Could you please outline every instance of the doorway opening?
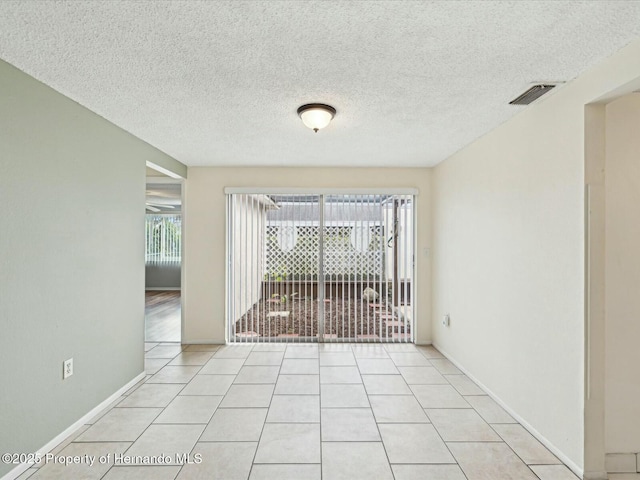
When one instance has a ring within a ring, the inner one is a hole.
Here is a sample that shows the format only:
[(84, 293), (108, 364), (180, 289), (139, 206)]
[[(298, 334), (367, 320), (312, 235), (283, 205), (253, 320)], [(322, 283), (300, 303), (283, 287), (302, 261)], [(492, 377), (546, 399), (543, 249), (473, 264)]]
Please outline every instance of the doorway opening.
[(414, 216), (414, 198), (412, 194), (375, 193), (287, 194), (232, 193), (227, 195), (228, 216), (227, 235), (228, 270), (227, 275), (227, 341), (236, 342), (412, 342), (414, 337), (412, 289), (413, 284)]
[(182, 243), (182, 186), (178, 181), (165, 177), (147, 177), (146, 194), (145, 239), (145, 342), (181, 342), (181, 277)]

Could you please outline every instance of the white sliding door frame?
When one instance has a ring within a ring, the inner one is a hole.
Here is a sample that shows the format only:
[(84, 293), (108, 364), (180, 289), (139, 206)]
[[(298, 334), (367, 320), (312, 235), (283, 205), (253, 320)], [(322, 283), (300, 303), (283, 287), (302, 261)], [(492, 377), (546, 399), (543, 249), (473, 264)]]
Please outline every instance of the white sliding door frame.
[[(415, 255), (417, 226), (416, 189), (330, 189), (229, 187), (225, 190), (227, 216), (225, 321), (227, 343), (310, 342), (367, 342), (406, 343), (415, 341), (416, 282)], [(297, 248), (298, 235), (307, 236), (304, 240), (317, 245), (317, 274), (308, 266), (296, 272), (282, 261), (282, 274), (272, 279), (273, 272), (267, 268), (267, 243), (273, 241), (274, 230), (280, 247)], [(266, 210), (278, 208), (269, 196), (292, 196), (291, 211), (268, 222)], [(370, 245), (374, 230), (378, 244), (369, 256), (332, 251), (347, 240), (357, 252), (365, 242)], [(381, 220), (349, 216), (349, 212), (365, 212), (379, 208)], [(365, 287), (375, 289), (378, 296), (376, 301), (362, 301)], [(297, 195), (302, 206), (311, 196), (318, 200), (307, 204), (307, 210), (295, 207)], [(345, 270), (339, 271), (335, 265), (346, 261)], [(330, 241), (332, 252), (328, 258), (326, 241)], [(390, 255), (395, 259), (391, 262), (393, 272), (388, 271)], [(376, 200), (373, 195), (390, 197)], [(312, 212), (317, 208), (317, 221)], [(272, 283), (282, 278), (282, 284)], [(391, 207), (384, 204), (391, 199)]]

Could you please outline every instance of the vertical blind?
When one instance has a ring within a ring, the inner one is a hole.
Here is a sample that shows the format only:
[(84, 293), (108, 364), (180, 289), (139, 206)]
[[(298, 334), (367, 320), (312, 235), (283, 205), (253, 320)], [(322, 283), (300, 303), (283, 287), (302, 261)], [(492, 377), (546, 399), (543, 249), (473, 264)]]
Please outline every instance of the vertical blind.
[(181, 260), (181, 226), (182, 218), (180, 214), (147, 214), (145, 225), (145, 238), (146, 250), (145, 255), (146, 263), (150, 264), (173, 263), (179, 263)]
[(413, 340), (413, 307), (411, 299), (413, 272), (413, 195), (386, 194), (276, 194), (264, 195), (237, 193), (228, 195), (227, 253), (228, 257), (227, 296), (228, 338), (229, 342), (302, 342), (306, 341), (341, 342), (404, 342)]

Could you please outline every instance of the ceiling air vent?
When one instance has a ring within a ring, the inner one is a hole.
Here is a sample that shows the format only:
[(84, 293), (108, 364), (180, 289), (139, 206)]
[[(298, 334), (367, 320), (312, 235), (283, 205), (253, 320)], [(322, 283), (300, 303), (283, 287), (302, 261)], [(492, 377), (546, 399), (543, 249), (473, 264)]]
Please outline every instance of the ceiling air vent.
[(515, 105), (527, 105), (538, 99), (540, 97), (548, 92), (556, 86), (552, 84), (539, 84), (533, 86), (516, 98), (508, 104)]

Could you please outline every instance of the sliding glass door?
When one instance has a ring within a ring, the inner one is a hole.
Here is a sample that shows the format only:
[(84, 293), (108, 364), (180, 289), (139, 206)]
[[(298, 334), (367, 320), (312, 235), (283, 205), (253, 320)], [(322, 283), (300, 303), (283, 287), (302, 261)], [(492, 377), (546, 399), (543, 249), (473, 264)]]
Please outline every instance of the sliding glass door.
[(227, 237), (227, 300), (228, 342), (408, 342), (413, 340), (413, 306), (411, 297), (413, 273), (414, 202), (412, 194), (356, 193), (229, 193), (227, 197), (228, 214)]

